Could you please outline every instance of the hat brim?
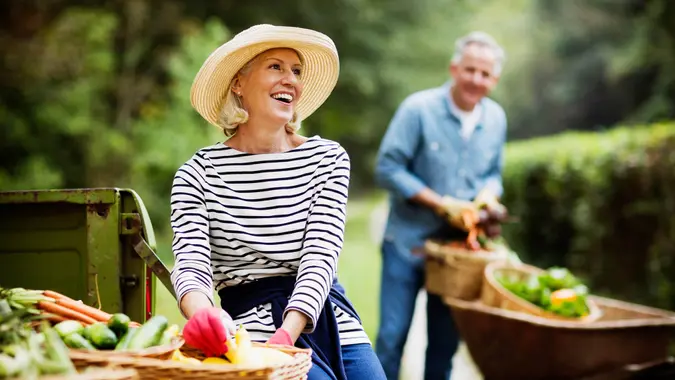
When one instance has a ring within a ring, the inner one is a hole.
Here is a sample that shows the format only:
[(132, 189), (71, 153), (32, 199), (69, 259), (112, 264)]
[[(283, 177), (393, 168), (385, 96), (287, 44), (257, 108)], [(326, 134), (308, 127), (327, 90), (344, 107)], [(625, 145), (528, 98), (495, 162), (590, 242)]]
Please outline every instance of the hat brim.
[(251, 31), (247, 36), (243, 32), (217, 49), (208, 57), (195, 77), (191, 90), (191, 101), (193, 106), (201, 116), (213, 125), (218, 126), (219, 114), (232, 79), (245, 64), (264, 51), (276, 48), (289, 48), (297, 51), (303, 64), (302, 80), (303, 84), (303, 92), (295, 107), (300, 121), (306, 119), (322, 105), (336, 86), (339, 74), (339, 57), (333, 41), (322, 33), (302, 28), (271, 26), (262, 30)]

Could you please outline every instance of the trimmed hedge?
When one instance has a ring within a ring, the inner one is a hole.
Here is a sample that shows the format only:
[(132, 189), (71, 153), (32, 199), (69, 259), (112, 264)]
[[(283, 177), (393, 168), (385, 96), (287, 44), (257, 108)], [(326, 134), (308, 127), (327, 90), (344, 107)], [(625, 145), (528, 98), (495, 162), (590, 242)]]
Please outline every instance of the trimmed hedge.
[(561, 265), (568, 267), (585, 280), (594, 293), (668, 309), (675, 309), (675, 123), (635, 127), (622, 127), (599, 133), (567, 132), (556, 136), (508, 143), (504, 176), (505, 195), (503, 201), (518, 221), (504, 226), (504, 237), (525, 262), (542, 267)]

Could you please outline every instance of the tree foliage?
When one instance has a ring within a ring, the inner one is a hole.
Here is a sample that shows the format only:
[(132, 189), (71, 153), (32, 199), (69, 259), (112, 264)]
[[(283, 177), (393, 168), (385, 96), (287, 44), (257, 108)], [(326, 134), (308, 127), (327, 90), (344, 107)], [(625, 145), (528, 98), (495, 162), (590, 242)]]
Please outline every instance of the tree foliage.
[(339, 83), (325, 105), (303, 124), (302, 134), (316, 134), (341, 142), (353, 158), (352, 195), (372, 187), (373, 159), (383, 133), (400, 101), (412, 92), (441, 84), (448, 79), (447, 67), (456, 37), (479, 28), (492, 34), (506, 47), (507, 64), (494, 96), (507, 110), (510, 139), (551, 134), (568, 129), (602, 129), (618, 123), (633, 125), (675, 117), (675, 70), (675, 2), (664, 0), (575, 0), (556, 2), (537, 0), (421, 0), (414, 2), (371, 0), (293, 0), (282, 3), (268, 1), (88, 0), (7, 0), (0, 7), (0, 190), (60, 187), (127, 186), (135, 188), (148, 203), (159, 228), (165, 228), (169, 187), (175, 168), (199, 148), (224, 137), (192, 111), (188, 97), (193, 77), (208, 54), (233, 35), (257, 22), (314, 28), (329, 35), (336, 42), (342, 62)]

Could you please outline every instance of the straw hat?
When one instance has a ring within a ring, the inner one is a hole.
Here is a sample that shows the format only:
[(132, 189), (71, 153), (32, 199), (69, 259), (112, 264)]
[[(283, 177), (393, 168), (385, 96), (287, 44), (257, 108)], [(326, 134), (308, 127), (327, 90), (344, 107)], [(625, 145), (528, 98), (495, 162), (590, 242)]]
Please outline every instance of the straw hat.
[(316, 31), (300, 28), (261, 24), (246, 29), (218, 48), (207, 58), (194, 80), (191, 90), (191, 101), (194, 108), (210, 123), (217, 126), (220, 111), (231, 81), (237, 72), (250, 60), (266, 50), (274, 48), (291, 48), (297, 51), (303, 64), (302, 80), (304, 85), (303, 93), (297, 104), (296, 109), (300, 119), (307, 118), (326, 100), (336, 85), (339, 72), (339, 57), (334, 43), (328, 36)]

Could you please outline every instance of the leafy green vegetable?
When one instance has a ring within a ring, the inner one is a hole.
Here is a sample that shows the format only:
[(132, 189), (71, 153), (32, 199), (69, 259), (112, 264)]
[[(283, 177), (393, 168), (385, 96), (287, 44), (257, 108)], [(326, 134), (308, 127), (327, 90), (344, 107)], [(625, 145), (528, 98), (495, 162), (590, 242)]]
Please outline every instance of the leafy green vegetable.
[(553, 267), (538, 275), (530, 275), (522, 279), (515, 275), (501, 275), (496, 277), (497, 281), (508, 290), (519, 297), (545, 310), (562, 316), (576, 318), (585, 316), (590, 312), (586, 300), (589, 291), (587, 287), (566, 268)]

